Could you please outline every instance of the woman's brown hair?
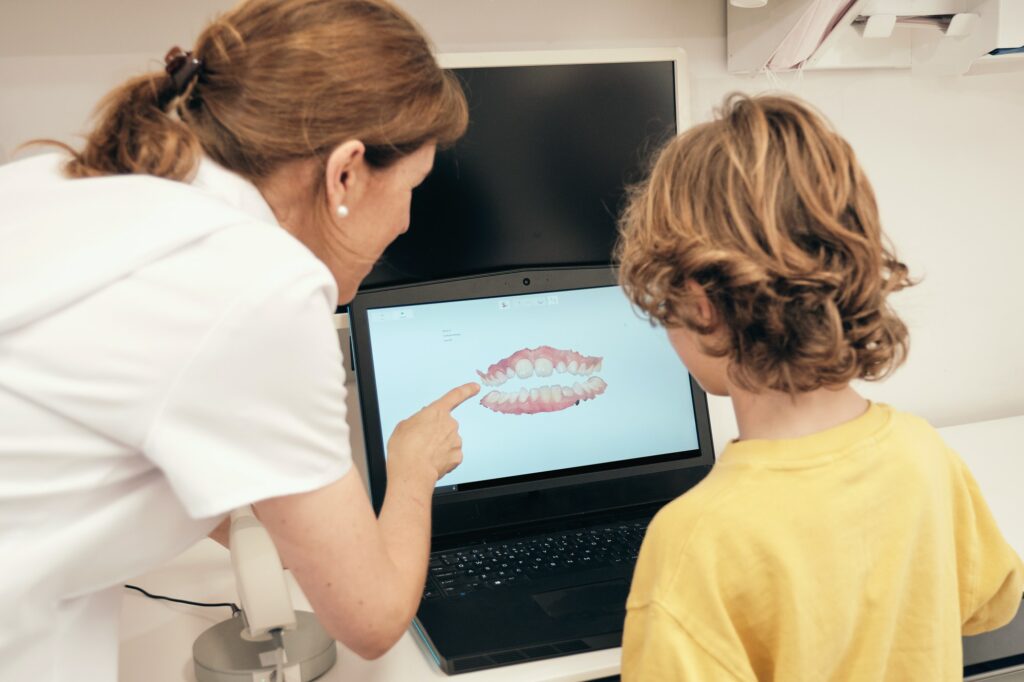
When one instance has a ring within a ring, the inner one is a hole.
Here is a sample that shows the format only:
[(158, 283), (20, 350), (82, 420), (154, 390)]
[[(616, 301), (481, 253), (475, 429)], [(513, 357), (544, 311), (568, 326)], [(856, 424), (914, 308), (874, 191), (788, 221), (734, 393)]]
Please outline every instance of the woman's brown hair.
[[(908, 331), (886, 302), (888, 294), (911, 285), (907, 269), (885, 244), (874, 194), (849, 144), (808, 107), (791, 97), (730, 95), (714, 120), (688, 130), (663, 148), (647, 181), (634, 188), (621, 220), (617, 255), (621, 282), (633, 303), (656, 322), (669, 327), (685, 326), (701, 333), (706, 352), (729, 360), (730, 379), (747, 390), (778, 390), (792, 394), (842, 385), (856, 378), (872, 380), (884, 377), (902, 362), (908, 350)], [(708, 296), (716, 314), (709, 325), (698, 319), (688, 282), (696, 283)]]
[(196, 78), (179, 94), (171, 76), (164, 71), (145, 74), (111, 91), (99, 106), (97, 123), (80, 151), (73, 151), (65, 171), (72, 177), (138, 173), (180, 180), (189, 179), (202, 152), (223, 166), (254, 182), (264, 178), (285, 162), (310, 158), (326, 159), (332, 149), (347, 139), (360, 139), (366, 146), (365, 158), (372, 166), (383, 167), (429, 142), (450, 144), (464, 132), (467, 121), (466, 103), (458, 82), (438, 66), (425, 35), (407, 15), (385, 0), (247, 0), (209, 24), (199, 37), (191, 54), (203, 63)]

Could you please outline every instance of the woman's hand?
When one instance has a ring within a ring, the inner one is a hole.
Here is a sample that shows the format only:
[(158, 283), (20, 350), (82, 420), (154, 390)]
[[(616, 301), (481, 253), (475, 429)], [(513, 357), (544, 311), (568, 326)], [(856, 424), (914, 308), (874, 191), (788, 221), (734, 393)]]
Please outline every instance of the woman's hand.
[(406, 631), (420, 604), (429, 556), (431, 496), (437, 479), (461, 463), (462, 455), (458, 426), (450, 411), (480, 391), (480, 385), (471, 383), (458, 387), (398, 425), (388, 443), (388, 489), (379, 517), (375, 517), (359, 474), (352, 469), (338, 481), (319, 490), (265, 500), (254, 507), (273, 538), (283, 562), (291, 569), (320, 620), (331, 635), (365, 658), (377, 658), (389, 649)]
[(480, 391), (480, 385), (472, 382), (455, 388), (407, 419), (397, 425), (387, 444), (387, 462), (389, 478), (398, 477), (428, 478), (431, 485), (458, 466), (462, 460), (462, 441), (458, 431), (458, 423), (450, 414), (456, 407)]

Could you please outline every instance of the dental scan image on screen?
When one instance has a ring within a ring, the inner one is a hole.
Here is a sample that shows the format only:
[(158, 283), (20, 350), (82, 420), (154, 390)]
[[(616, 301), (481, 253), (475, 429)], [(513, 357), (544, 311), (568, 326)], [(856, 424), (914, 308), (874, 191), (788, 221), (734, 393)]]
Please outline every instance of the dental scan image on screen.
[(437, 483), (443, 487), (615, 462), (698, 449), (698, 441), (688, 373), (660, 328), (654, 328), (634, 311), (618, 286), (374, 309), (367, 311), (382, 435), (385, 443), (398, 423), (456, 386), (473, 380), (481, 385), (481, 392), (454, 410), (463, 442), (464, 462)]
[[(526, 379), (535, 375), (539, 377), (551, 377), (554, 373), (555, 384), (531, 387), (513, 385), (510, 389), (488, 391), (479, 404), (498, 413), (520, 415), (560, 411), (596, 397), (605, 391), (607, 384), (598, 376), (590, 376), (602, 367), (602, 357), (584, 356), (572, 350), (560, 350), (545, 345), (534, 349), (521, 349), (488, 368), (486, 373), (477, 371), (483, 386), (504, 386), (509, 380)], [(559, 384), (560, 379), (566, 383)], [(567, 377), (557, 375), (572, 375)]]

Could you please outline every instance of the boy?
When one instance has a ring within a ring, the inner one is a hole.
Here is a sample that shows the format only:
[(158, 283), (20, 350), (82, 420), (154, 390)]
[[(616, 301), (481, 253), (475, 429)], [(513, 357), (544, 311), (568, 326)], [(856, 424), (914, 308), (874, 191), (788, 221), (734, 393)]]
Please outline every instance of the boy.
[(863, 399), (849, 384), (853, 379), (881, 379), (901, 363), (907, 351), (907, 329), (885, 302), (888, 294), (910, 285), (907, 268), (885, 247), (873, 193), (848, 144), (809, 109), (791, 98), (732, 96), (717, 119), (687, 131), (664, 148), (648, 181), (635, 192), (623, 217), (619, 253), (622, 284), (636, 306), (663, 326), (684, 364), (709, 393), (731, 397), (740, 431), (703, 482), (664, 508), (652, 522), (642, 548), (627, 605), (622, 668), (625, 682), (749, 680), (792, 682), (962, 680), (961, 636), (998, 628), (1015, 616), (1024, 590), (1024, 565), (1003, 539), (969, 471), (924, 420)]

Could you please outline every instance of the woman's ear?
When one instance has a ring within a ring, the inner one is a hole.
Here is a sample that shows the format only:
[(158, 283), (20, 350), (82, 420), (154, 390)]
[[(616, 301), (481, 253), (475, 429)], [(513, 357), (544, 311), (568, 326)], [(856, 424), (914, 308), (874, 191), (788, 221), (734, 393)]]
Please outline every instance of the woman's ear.
[(332, 214), (336, 213), (341, 205), (351, 210), (351, 204), (359, 195), (365, 180), (366, 169), (365, 160), (365, 146), (360, 140), (348, 140), (334, 148), (327, 160), (325, 174), (325, 183), (328, 207)]

